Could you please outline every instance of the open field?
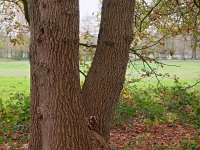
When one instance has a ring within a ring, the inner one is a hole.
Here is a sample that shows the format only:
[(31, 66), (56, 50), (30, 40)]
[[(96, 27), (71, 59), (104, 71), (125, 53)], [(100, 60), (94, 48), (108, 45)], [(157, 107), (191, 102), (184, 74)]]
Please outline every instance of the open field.
[(29, 62), (27, 61), (9, 61), (5, 59), (1, 60), (0, 58), (0, 76), (3, 77), (1, 76), (6, 77), (27, 77), (28, 79), (29, 75)]
[[(0, 90), (1, 96), (3, 93), (3, 95), (8, 92), (15, 92), (22, 91), (29, 92), (29, 73), (30, 75), (29, 66), (29, 62), (27, 61), (11, 61), (4, 59), (0, 59)], [(175, 75), (180, 78), (180, 82), (185, 82), (191, 84), (195, 83), (195, 82), (199, 77), (200, 79), (200, 61), (164, 61), (164, 63), (166, 63), (170, 65), (175, 65), (177, 66), (166, 66), (163, 68), (159, 67), (157, 71), (159, 72), (157, 73), (170, 73), (171, 77), (171, 78)], [(152, 76), (141, 81), (142, 82), (135, 83), (136, 85), (144, 87), (150, 84), (154, 86), (157, 82), (157, 81), (153, 74)], [(128, 80), (136, 78), (140, 78), (141, 75), (135, 70), (133, 68), (129, 68), (127, 72), (127, 78)], [(162, 84), (165, 85), (173, 85), (174, 80), (173, 79), (169, 79), (163, 78), (165, 79), (161, 79)], [(138, 68), (142, 68), (143, 66), (140, 62), (136, 62), (135, 65)], [(155, 64), (152, 64), (152, 68), (156, 68)], [(83, 76), (81, 79), (83, 80)]]
[[(200, 80), (200, 61), (195, 61), (189, 60), (187, 61), (177, 60), (171, 61), (160, 61), (166, 64), (168, 64), (163, 67), (158, 67), (154, 64), (150, 64), (152, 68), (156, 68), (156, 71), (159, 75), (159, 73), (163, 74), (167, 73), (171, 74), (169, 78), (163, 78), (159, 77), (160, 80), (163, 85), (168, 85), (170, 86), (174, 84), (174, 80), (173, 80), (175, 76), (178, 77), (179, 81), (182, 83), (194, 84), (199, 78)], [(146, 78), (137, 83), (136, 84), (136, 85), (144, 87), (146, 85), (150, 85), (148, 84), (155, 85), (157, 84), (157, 80), (154, 75), (151, 75), (151, 77)], [(141, 74), (137, 73), (139, 72), (133, 69), (128, 69), (127, 74), (129, 74), (130, 75), (126, 77), (130, 80), (132, 77), (132, 76), (136, 78), (141, 78)], [(140, 61), (139, 63), (135, 63), (135, 67), (139, 68), (139, 69), (143, 67), (143, 66)], [(145, 67), (149, 70), (150, 70), (147, 66)]]
[(0, 97), (6, 97), (10, 95), (11, 93), (22, 92), (29, 92), (30, 83), (29, 82), (29, 62), (27, 61), (10, 61), (3, 59), (5, 60), (0, 60)]

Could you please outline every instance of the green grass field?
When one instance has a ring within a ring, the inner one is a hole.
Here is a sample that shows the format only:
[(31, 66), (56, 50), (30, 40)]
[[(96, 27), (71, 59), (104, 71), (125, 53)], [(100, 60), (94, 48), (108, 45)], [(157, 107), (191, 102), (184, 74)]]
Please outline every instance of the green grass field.
[(29, 62), (27, 61), (9, 61), (5, 59), (0, 59), (0, 98), (3, 97), (10, 97), (8, 96), (12, 93), (21, 92), (26, 92), (28, 93), (30, 88), (29, 77)]
[[(152, 68), (157, 68), (157, 74), (158, 73), (163, 73), (161, 74), (169, 73), (170, 75), (170, 77), (166, 78), (159, 77), (160, 80), (163, 85), (165, 85), (170, 86), (174, 84), (174, 76), (178, 77), (180, 82), (183, 83), (192, 84), (196, 83), (196, 81), (200, 79), (200, 61), (190, 61), (192, 60), (184, 61), (179, 60), (175, 61), (160, 61), (166, 64), (168, 64), (163, 67), (158, 67), (158, 69), (155, 64), (151, 64)], [(146, 85), (150, 85), (148, 84), (155, 85), (158, 83), (158, 82), (154, 75), (151, 75), (151, 76), (142, 80), (140, 81), (142, 82), (135, 83), (136, 85), (144, 87)], [(139, 74), (136, 70), (132, 69), (128, 69), (127, 74), (130, 74), (127, 77), (129, 80), (135, 77), (136, 78), (141, 78), (141, 74)], [(135, 65), (136, 67), (141, 68), (144, 66), (139, 62), (139, 63)], [(146, 66), (146, 67), (148, 70), (150, 69)]]
[[(14, 92), (20, 92), (24, 91), (25, 92), (29, 92), (30, 83), (29, 82), (30, 73), (29, 68), (29, 62), (27, 61), (13, 61), (5, 59), (0, 59), (0, 94), (5, 96), (6, 94)], [(180, 82), (185, 82), (191, 84), (195, 83), (196, 80), (200, 78), (200, 61), (165, 61), (163, 62), (172, 65), (180, 66), (181, 67), (170, 66), (166, 66), (163, 68), (159, 67), (157, 71), (160, 73), (170, 73), (172, 77), (171, 78), (175, 75), (180, 78)], [(153, 74), (152, 76), (141, 81), (142, 82), (135, 83), (136, 85), (144, 87), (150, 84), (154, 85), (158, 82), (157, 81)], [(141, 76), (137, 71), (132, 68), (129, 68), (127, 72), (128, 76), (127, 77), (128, 80), (135, 78), (139, 78)], [(172, 85), (174, 80), (172, 79), (168, 79), (164, 78), (166, 79), (161, 79), (162, 84), (165, 85)], [(138, 68), (142, 68), (143, 66), (140, 62), (136, 62), (135, 65)], [(152, 67), (155, 68), (155, 64), (152, 64)]]

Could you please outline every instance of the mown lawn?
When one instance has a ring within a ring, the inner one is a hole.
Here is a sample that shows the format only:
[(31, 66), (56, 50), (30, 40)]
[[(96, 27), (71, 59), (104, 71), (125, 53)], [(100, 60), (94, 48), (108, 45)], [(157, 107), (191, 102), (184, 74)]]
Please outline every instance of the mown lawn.
[(5, 59), (0, 59), (0, 98), (3, 97), (8, 97), (11, 93), (22, 92), (26, 92), (28, 93), (30, 88), (29, 77), (29, 62), (27, 61), (9, 61)]
[[(5, 59), (0, 59), (0, 91), (1, 95), (5, 95), (5, 93), (22, 91), (29, 92), (29, 84), (30, 72), (29, 68), (30, 66), (28, 61), (12, 61)], [(158, 73), (170, 73), (171, 77), (162, 79), (160, 76), (160, 80), (163, 85), (173, 85), (174, 83), (173, 77), (175, 75), (180, 78), (180, 81), (186, 83), (191, 84), (195, 83), (197, 79), (200, 79), (200, 61), (164, 61), (162, 62), (172, 66), (163, 66), (165, 67), (163, 68), (159, 67), (157, 70)], [(152, 85), (156, 85), (157, 81), (154, 75), (150, 75), (152, 76), (144, 79), (139, 82), (133, 83), (136, 85), (144, 88), (148, 86), (149, 84)], [(133, 67), (129, 68), (128, 69), (126, 78), (128, 80), (140, 78), (141, 76)], [(134, 66), (139, 69), (144, 68), (143, 64), (140, 63), (142, 62), (135, 62)], [(151, 64), (152, 68), (157, 68), (155, 64)], [(85, 78), (81, 77), (82, 81)], [(147, 65), (145, 69), (148, 69)]]
[[(170, 61), (160, 61), (165, 64), (163, 68), (159, 66), (158, 68), (157, 65), (153, 63), (151, 65), (152, 68), (156, 68), (156, 71), (159, 75), (159, 73), (163, 74), (168, 73), (170, 74), (170, 77), (166, 78), (158, 77), (163, 85), (171, 86), (174, 85), (174, 79), (175, 77), (178, 78), (181, 83), (193, 84), (197, 82), (196, 81), (200, 79), (200, 61), (195, 61), (189, 60), (185, 61), (179, 60)], [(142, 63), (140, 62), (136, 62), (134, 65), (135, 68), (136, 67), (140, 69), (137, 71), (133, 69), (133, 67), (128, 69), (127, 74), (130, 76), (127, 76), (127, 79), (130, 80), (134, 78), (140, 78), (143, 72), (139, 70), (144, 68), (144, 67)], [(137, 86), (144, 87), (150, 84), (151, 85), (157, 85), (158, 82), (154, 75), (151, 75), (151, 76), (142, 80), (140, 81), (142, 82), (135, 83)], [(150, 70), (147, 65), (145, 67), (146, 69), (150, 71)], [(140, 73), (137, 72), (140, 71)]]
[(0, 58), (0, 77), (26, 77), (28, 78), (30, 73), (29, 68), (29, 62), (27, 61), (8, 61), (4, 59), (2, 61)]

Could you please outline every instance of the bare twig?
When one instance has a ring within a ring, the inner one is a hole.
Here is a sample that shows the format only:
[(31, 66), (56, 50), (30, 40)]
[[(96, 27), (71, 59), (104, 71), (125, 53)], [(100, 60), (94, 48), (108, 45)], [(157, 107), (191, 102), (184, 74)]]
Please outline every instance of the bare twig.
[(153, 44), (149, 46), (144, 46), (141, 48), (136, 49), (132, 48), (130, 48), (130, 50), (139, 51), (137, 50), (142, 50), (148, 48), (150, 48), (157, 45), (158, 44), (160, 44), (158, 43), (166, 37), (167, 36), (164, 36), (161, 38)]
[(79, 43), (80, 46), (82, 46), (90, 48), (97, 48), (97, 45), (89, 44), (91, 45), (89, 45), (85, 43)]
[(147, 8), (148, 5), (146, 1), (144, 0), (141, 1), (146, 5)]
[(199, 5), (196, 0), (193, 0), (193, 1), (197, 8), (199, 8), (200, 11), (200, 0), (197, 1), (199, 1)]
[(141, 74), (139, 70), (137, 69), (133, 63), (133, 62), (130, 58), (129, 61), (133, 68), (140, 74)]
[(86, 78), (87, 75), (82, 71), (79, 69), (79, 72)]
[(200, 80), (198, 81), (194, 84), (193, 85), (189, 85), (184, 89), (187, 90), (194, 87), (200, 83)]
[(131, 50), (131, 52), (139, 57), (143, 62), (144, 64), (145, 62), (144, 66), (146, 64), (153, 73), (155, 76), (159, 84), (163, 87), (162, 83), (161, 83), (159, 78), (157, 77), (160, 76), (160, 75), (155, 72), (155, 71), (145, 59), (143, 56), (136, 52)]

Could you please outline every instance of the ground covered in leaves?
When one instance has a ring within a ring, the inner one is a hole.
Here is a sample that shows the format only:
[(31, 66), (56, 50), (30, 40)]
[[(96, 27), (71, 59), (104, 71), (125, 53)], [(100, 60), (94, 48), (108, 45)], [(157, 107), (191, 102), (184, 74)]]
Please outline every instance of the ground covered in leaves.
[[(159, 150), (165, 149), (190, 150), (200, 150), (200, 129), (196, 129), (191, 126), (179, 122), (158, 124), (154, 123), (150, 124), (147, 124), (137, 118), (130, 120), (125, 124), (116, 124), (111, 131), (111, 135), (109, 143), (111, 149), (116, 150), (130, 150), (134, 149), (139, 150), (150, 150), (154, 149)], [(0, 146), (0, 150), (17, 149), (28, 149), (28, 141), (21, 140), (24, 134), (28, 134), (26, 133), (18, 132), (14, 132), (11, 136), (12, 141), (3, 142)], [(0, 131), (0, 136), (4, 135)]]
[(115, 125), (111, 133), (111, 136), (109, 144), (110, 144), (111, 148), (116, 149), (125, 149), (129, 150), (133, 149), (140, 150), (164, 149), (171, 149), (184, 150), (182, 149), (189, 150), (199, 150), (200, 148), (200, 130), (178, 122), (171, 123), (155, 124), (145, 124), (138, 119), (134, 119), (136, 120), (130, 122), (126, 125)]

